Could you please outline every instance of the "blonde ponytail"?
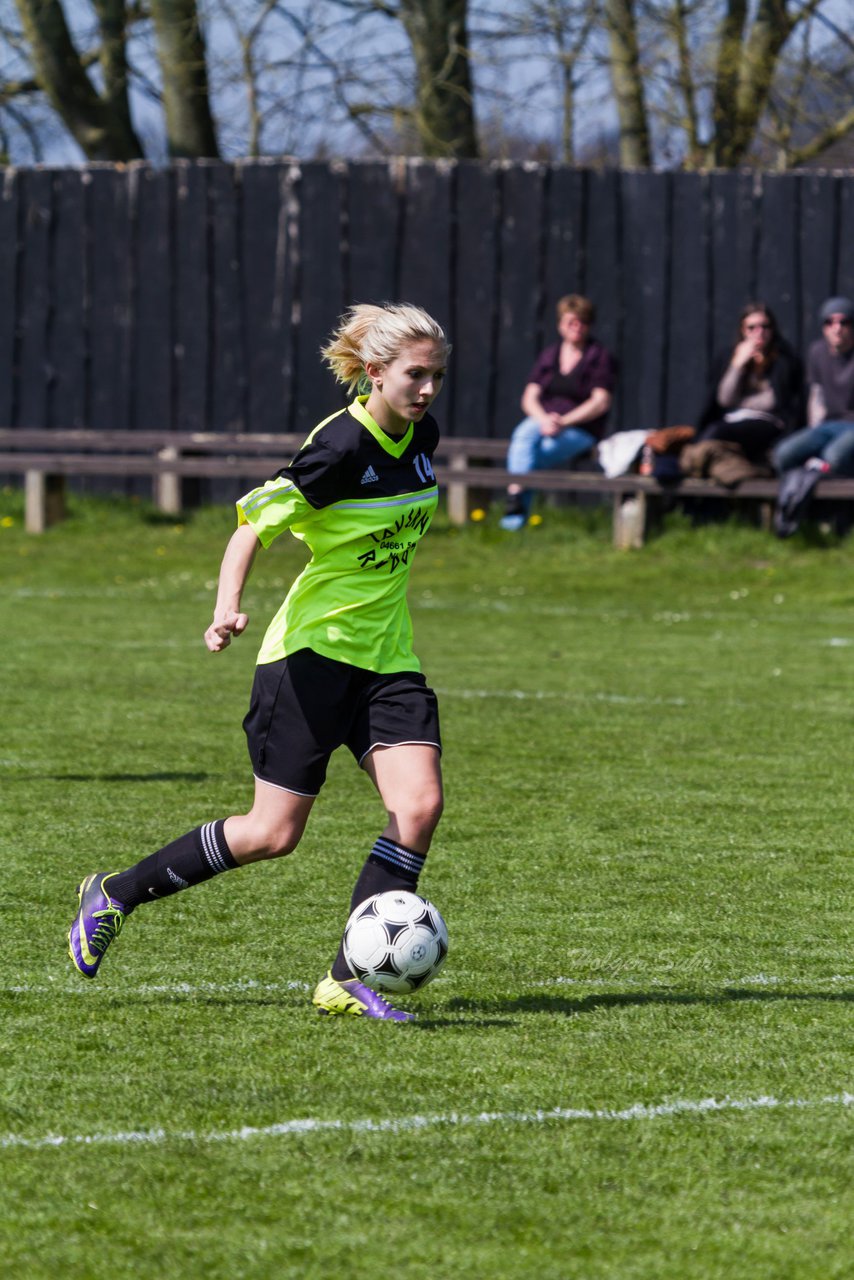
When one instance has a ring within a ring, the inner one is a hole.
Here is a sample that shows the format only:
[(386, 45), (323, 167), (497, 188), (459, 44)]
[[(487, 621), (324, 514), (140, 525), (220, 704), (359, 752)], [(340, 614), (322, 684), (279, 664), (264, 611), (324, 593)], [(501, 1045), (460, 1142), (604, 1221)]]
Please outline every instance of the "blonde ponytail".
[(364, 376), (367, 362), (384, 367), (395, 360), (405, 346), (420, 341), (430, 341), (440, 346), (447, 357), (451, 349), (443, 329), (425, 310), (412, 304), (383, 303), (379, 304), (356, 304), (347, 311), (321, 350), (321, 356), (338, 381), (346, 385), (351, 392), (359, 385)]

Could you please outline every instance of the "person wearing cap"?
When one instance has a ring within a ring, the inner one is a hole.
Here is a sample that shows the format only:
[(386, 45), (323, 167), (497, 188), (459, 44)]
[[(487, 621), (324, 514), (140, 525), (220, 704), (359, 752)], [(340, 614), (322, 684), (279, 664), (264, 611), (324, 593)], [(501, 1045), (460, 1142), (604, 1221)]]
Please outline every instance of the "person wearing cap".
[(824, 474), (854, 476), (854, 302), (847, 297), (835, 296), (824, 301), (819, 312), (823, 336), (812, 343), (808, 351), (807, 372), (809, 390), (806, 427), (781, 441), (773, 453), (774, 466), (781, 473), (803, 467)]

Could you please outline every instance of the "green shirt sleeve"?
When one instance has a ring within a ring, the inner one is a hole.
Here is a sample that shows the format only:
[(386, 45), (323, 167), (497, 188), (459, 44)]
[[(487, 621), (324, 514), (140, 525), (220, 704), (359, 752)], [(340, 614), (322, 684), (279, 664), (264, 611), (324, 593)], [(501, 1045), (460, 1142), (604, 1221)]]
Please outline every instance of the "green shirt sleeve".
[(317, 512), (292, 481), (284, 477), (277, 477), (251, 491), (236, 502), (238, 525), (249, 524), (253, 527), (263, 547), (267, 548), (277, 536), (296, 523), (302, 523)]

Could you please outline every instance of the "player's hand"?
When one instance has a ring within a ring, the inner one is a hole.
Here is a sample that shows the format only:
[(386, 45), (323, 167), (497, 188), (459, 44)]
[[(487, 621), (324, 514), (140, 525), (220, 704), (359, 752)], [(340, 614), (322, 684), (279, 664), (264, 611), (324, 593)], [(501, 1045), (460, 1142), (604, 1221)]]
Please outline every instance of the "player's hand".
[(204, 635), (205, 643), (210, 652), (220, 652), (229, 645), (233, 636), (239, 636), (246, 629), (249, 620), (247, 614), (229, 611), (222, 615), (216, 615)]

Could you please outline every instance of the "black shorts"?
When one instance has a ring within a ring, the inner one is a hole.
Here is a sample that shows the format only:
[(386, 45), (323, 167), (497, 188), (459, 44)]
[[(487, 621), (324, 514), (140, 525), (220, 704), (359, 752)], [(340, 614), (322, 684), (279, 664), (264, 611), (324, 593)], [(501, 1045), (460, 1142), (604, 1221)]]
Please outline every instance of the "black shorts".
[(325, 780), (329, 757), (338, 746), (346, 745), (360, 764), (374, 747), (417, 743), (441, 747), (437, 700), (422, 674), (415, 672), (380, 674), (324, 657), (305, 648), (287, 658), (256, 667), (250, 706), (243, 725), (256, 778), (300, 795), (317, 796)]

